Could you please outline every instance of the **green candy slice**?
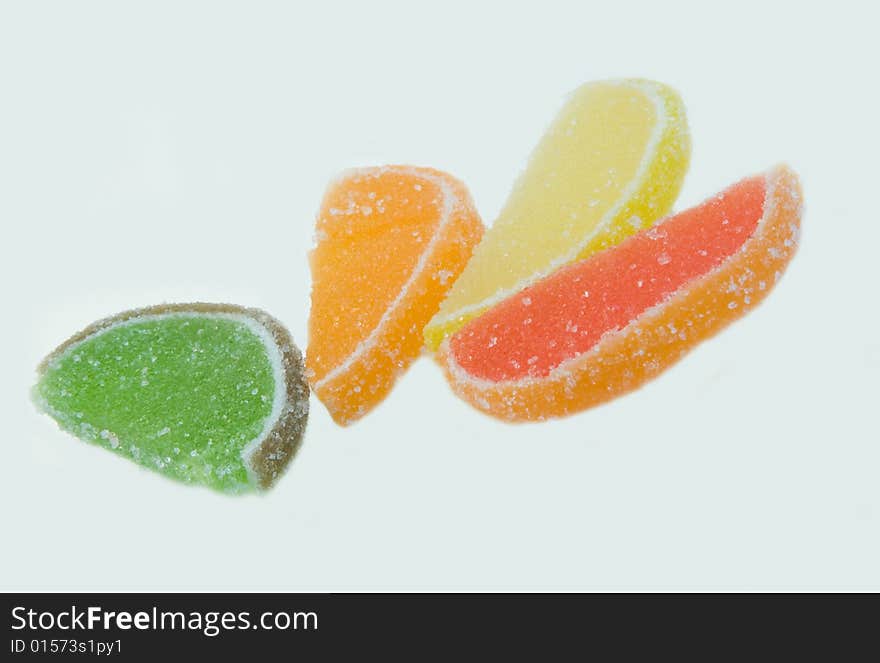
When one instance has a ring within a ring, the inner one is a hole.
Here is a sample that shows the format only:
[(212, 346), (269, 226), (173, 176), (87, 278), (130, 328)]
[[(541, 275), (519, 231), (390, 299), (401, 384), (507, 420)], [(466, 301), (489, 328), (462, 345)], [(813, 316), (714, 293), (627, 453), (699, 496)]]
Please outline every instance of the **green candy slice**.
[(300, 444), (308, 416), (309, 389), (304, 376), (302, 356), (286, 329), (264, 312), (231, 305), (194, 303), (157, 306), (125, 312), (95, 323), (61, 345), (39, 365), (34, 402), (68, 432), (172, 478), (232, 493), (268, 488), (280, 476)]

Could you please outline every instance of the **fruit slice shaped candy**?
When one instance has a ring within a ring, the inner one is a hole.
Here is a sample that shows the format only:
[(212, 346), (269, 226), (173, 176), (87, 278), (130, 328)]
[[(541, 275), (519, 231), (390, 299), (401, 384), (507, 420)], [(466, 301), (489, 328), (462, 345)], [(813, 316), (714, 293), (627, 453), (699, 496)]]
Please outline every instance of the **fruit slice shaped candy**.
[(431, 351), (470, 319), (568, 263), (582, 259), (615, 244), (667, 214), (678, 195), (689, 162), (690, 142), (683, 104), (675, 91), (661, 84), (643, 80), (622, 80), (586, 84), (573, 93), (533, 152), (527, 168), (516, 183), (498, 218), (486, 233), (467, 266), (425, 331), (425, 342)]
[(438, 357), (455, 392), (480, 410), (508, 421), (538, 420), (571, 414), (631, 391), (669, 367), (695, 346), (753, 308), (769, 293), (795, 252), (800, 229), (801, 191), (796, 175), (786, 167), (777, 167), (766, 174), (744, 180), (709, 201), (667, 219), (608, 250), (562, 270), (509, 299), (468, 324), (441, 347)]
[(231, 305), (198, 303), (162, 305), (128, 311), (95, 323), (65, 342), (42, 362), (34, 392), (35, 403), (68, 432), (169, 477), (231, 493), (268, 488), (280, 476), (298, 448), (307, 422), (309, 389), (305, 380), (301, 354), (284, 328), (264, 312)]
[(482, 224), (465, 187), (453, 177), (432, 169), (404, 166), (393, 166), (349, 171), (328, 188), (316, 224), (316, 245), (310, 257), (313, 283), (306, 364), (312, 388), (338, 424), (348, 424), (363, 416), (386, 397), (398, 376), (421, 354), (422, 330), (465, 265), (483, 232)]

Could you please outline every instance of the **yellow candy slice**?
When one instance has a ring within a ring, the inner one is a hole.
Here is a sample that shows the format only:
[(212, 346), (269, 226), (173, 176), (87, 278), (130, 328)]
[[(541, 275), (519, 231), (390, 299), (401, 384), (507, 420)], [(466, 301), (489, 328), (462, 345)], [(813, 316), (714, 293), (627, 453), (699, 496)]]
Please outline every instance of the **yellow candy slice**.
[(534, 151), (525, 171), (519, 178), (497, 220), (487, 232), (439, 310), (423, 332), (428, 348), (434, 352), (443, 340), (479, 314), (564, 265), (589, 256), (615, 244), (666, 215), (678, 195), (690, 158), (690, 138), (683, 105), (677, 93), (667, 86), (647, 80), (631, 79), (584, 84), (572, 94)]

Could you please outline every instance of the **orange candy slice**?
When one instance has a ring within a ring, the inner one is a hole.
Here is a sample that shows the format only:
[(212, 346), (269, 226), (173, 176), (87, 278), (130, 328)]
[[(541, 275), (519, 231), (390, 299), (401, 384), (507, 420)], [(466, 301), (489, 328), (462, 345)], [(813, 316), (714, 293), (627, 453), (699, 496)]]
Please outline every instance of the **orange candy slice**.
[(327, 189), (316, 224), (316, 245), (310, 256), (313, 283), (306, 364), (310, 385), (338, 424), (348, 424), (370, 411), (389, 393), (397, 377), (419, 356), (423, 343), (422, 331), (465, 266), (484, 230), (467, 189), (455, 178), (435, 170), (400, 165), (349, 171)]
[(679, 360), (687, 351), (757, 305), (769, 293), (796, 250), (801, 214), (801, 190), (795, 173), (783, 166), (741, 182), (699, 206), (670, 217), (610, 249), (561, 270), (499, 304), (471, 322), (442, 345), (438, 357), (455, 392), (482, 411), (509, 421), (538, 420), (571, 414), (633, 390)]

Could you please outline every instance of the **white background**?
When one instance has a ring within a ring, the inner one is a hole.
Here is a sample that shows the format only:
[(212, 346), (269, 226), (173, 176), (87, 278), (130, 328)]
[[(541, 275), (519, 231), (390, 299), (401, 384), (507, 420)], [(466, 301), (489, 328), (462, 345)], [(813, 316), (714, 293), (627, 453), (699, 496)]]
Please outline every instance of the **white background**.
[[(880, 589), (880, 456), (878, 424), (878, 121), (876, 10), (867, 2), (594, 3), (429, 3), (5, 2), (0, 6), (0, 281), (3, 289), (0, 589), (266, 589), (289, 590), (498, 589)], [(487, 418), (454, 397), (433, 362), (420, 359), (379, 409), (349, 429), (338, 428), (314, 398), (306, 442), (287, 475), (268, 495), (234, 498), (181, 486), (65, 434), (28, 402), (35, 366), (55, 345), (97, 318), (128, 308), (167, 301), (212, 300), (262, 307), (284, 321), (304, 347), (310, 283), (306, 257), (315, 213), (328, 178), (348, 166), (409, 162), (445, 169), (467, 182), (487, 223), (496, 215), (517, 173), (566, 93), (584, 81), (619, 76), (651, 77), (676, 86), (687, 104), (693, 137), (693, 161), (677, 208), (689, 207), (743, 177), (785, 160), (802, 175), (807, 204), (802, 249), (767, 303), (638, 392), (563, 421), (510, 427)]]

